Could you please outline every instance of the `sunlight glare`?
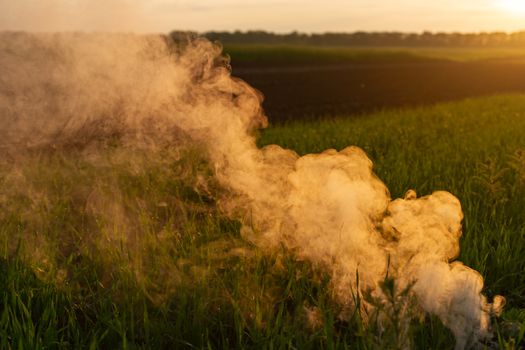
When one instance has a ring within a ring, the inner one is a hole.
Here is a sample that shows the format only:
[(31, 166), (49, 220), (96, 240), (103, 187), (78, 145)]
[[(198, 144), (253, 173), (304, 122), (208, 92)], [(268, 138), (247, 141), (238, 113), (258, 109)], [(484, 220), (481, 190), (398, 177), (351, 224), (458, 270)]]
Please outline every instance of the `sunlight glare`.
[(525, 1), (523, 0), (499, 0), (497, 5), (502, 9), (517, 14), (525, 14)]

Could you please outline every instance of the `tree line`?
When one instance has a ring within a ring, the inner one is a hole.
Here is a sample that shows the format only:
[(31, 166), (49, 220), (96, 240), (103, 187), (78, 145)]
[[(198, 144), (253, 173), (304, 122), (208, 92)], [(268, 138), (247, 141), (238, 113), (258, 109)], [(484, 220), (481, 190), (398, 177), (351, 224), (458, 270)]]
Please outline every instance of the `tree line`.
[(175, 31), (170, 34), (175, 39), (179, 39), (201, 35), (213, 41), (217, 40), (225, 44), (257, 44), (290, 45), (335, 46), (421, 46), (444, 47), (462, 46), (483, 47), (525, 46), (525, 31), (509, 33), (503, 32), (455, 33), (433, 32), (426, 31), (421, 33), (387, 32), (368, 32), (360, 31), (349, 33), (326, 33), (310, 34), (295, 32), (283, 34), (255, 30), (253, 31), (236, 31), (232, 32), (222, 31), (211, 31), (203, 33)]

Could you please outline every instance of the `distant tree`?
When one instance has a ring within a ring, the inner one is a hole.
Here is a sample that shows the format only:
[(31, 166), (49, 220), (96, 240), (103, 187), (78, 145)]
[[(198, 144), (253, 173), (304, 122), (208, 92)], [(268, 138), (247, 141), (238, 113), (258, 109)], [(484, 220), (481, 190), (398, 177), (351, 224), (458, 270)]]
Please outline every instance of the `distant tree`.
[[(242, 31), (231, 32), (222, 32), (210, 31), (202, 34), (211, 40), (218, 40), (225, 44), (275, 44), (298, 45), (331, 46), (385, 46), (452, 47), (456, 46), (467, 47), (486, 47), (525, 46), (525, 31), (512, 33), (496, 32), (462, 33), (456, 32), (450, 33), (425, 31), (421, 33), (383, 32), (371, 32), (359, 31), (351, 33), (335, 32), (307, 34), (295, 31), (287, 34), (278, 34), (260, 30)], [(174, 40), (181, 40), (196, 33), (190, 32), (183, 32), (175, 31), (171, 35)]]

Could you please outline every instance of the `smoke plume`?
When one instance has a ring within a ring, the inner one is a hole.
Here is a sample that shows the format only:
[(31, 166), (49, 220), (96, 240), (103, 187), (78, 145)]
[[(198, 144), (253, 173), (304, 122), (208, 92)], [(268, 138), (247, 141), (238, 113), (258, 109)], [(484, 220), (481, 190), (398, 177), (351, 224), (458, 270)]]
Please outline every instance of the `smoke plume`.
[[(76, 148), (89, 153), (116, 138), (126, 147), (140, 148), (149, 152), (190, 142), (203, 148), (216, 180), (227, 192), (217, 199), (222, 211), (241, 221), (243, 238), (262, 248), (277, 250), (283, 246), (299, 260), (305, 260), (331, 277), (330, 288), (334, 299), (346, 310), (355, 309), (355, 295), (381, 300), (385, 297), (381, 284), (388, 275), (402, 288), (408, 288), (424, 312), (438, 316), (455, 335), (459, 349), (490, 336), (490, 317), (501, 312), (505, 300), (498, 295), (491, 304), (482, 294), (483, 280), (479, 273), (454, 260), (458, 257), (463, 215), (458, 199), (448, 192), (438, 192), (419, 198), (410, 190), (404, 198), (392, 200), (385, 185), (373, 172), (373, 164), (361, 149), (354, 147), (303, 156), (275, 145), (257, 148), (253, 132), (267, 123), (261, 107), (261, 95), (241, 80), (232, 77), (219, 46), (204, 40), (194, 40), (180, 46), (161, 36), (2, 33), (0, 39), (0, 146), (5, 157), (18, 158), (22, 153), (45, 148)], [(373, 302), (364, 302), (359, 306), (370, 311), (375, 307)], [(117, 221), (119, 215), (109, 215)]]

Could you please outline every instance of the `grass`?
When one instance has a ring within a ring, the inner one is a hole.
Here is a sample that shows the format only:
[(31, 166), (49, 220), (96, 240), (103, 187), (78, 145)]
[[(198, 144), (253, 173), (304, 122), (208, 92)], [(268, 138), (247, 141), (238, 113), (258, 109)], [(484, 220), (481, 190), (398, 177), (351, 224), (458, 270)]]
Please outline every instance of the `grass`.
[[(0, 349), (89, 348), (155, 349), (166, 348), (230, 349), (235, 348), (350, 349), (396, 348), (399, 343), (396, 332), (379, 332), (377, 324), (365, 329), (359, 312), (343, 323), (337, 316), (338, 310), (327, 291), (328, 280), (305, 263), (294, 261), (289, 254), (267, 254), (241, 240), (239, 223), (223, 216), (213, 200), (221, 193), (198, 149), (154, 155), (111, 148), (103, 155), (85, 156), (74, 151), (33, 154), (15, 163), (6, 160), (1, 166), (0, 227)], [(509, 303), (503, 316), (494, 327), (500, 348), (524, 347), (525, 322), (525, 160), (525, 95), (489, 97), (408, 110), (386, 111), (356, 118), (341, 118), (276, 125), (260, 133), (259, 145), (276, 143), (304, 154), (353, 144), (362, 147), (374, 161), (376, 173), (389, 187), (394, 198), (413, 187), (421, 196), (436, 190), (448, 190), (460, 198), (465, 214), (461, 260), (486, 276), (486, 295), (503, 294)], [(451, 333), (435, 318), (414, 319), (409, 336), (413, 348), (449, 349), (455, 347)], [(312, 311), (325, 321), (309, 330), (304, 321)]]
[(438, 48), (426, 47), (422, 48), (400, 47), (369, 48), (365, 47), (325, 47), (282, 45), (229, 44), (224, 47), (224, 51), (230, 55), (235, 64), (255, 62), (259, 64), (263, 62), (296, 64), (307, 63), (390, 63), (413, 63), (440, 60), (459, 62), (470, 62), (495, 60), (500, 61), (518, 63), (525, 63), (525, 49), (512, 47), (506, 48), (460, 48)]

